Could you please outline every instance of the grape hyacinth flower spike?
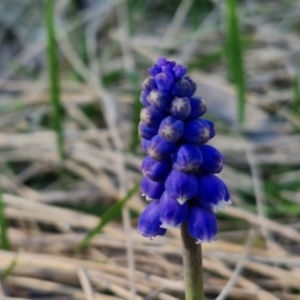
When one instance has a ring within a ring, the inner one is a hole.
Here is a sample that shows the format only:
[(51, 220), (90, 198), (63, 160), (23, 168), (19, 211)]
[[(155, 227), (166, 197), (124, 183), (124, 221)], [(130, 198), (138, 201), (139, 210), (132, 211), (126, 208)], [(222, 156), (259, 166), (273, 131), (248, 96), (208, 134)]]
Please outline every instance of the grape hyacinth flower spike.
[(215, 241), (218, 229), (215, 212), (226, 205), (230, 204), (230, 195), (226, 185), (216, 174), (222, 171), (224, 159), (222, 155), (216, 148), (205, 144), (216, 135), (213, 121), (201, 118), (206, 112), (207, 108), (203, 98), (194, 95), (198, 86), (190, 77), (186, 76), (187, 68), (173, 61), (169, 61), (161, 56), (148, 70), (150, 76), (143, 83), (140, 101), (144, 107), (141, 112), (141, 120), (138, 128), (142, 147), (147, 154), (141, 165), (141, 170), (144, 176), (141, 185), (142, 195), (150, 202), (140, 217), (138, 224), (138, 232), (144, 236), (152, 239), (156, 236), (164, 235), (169, 227), (181, 228), (186, 286), (186, 300), (198, 299), (204, 300), (202, 273), (201, 243)]

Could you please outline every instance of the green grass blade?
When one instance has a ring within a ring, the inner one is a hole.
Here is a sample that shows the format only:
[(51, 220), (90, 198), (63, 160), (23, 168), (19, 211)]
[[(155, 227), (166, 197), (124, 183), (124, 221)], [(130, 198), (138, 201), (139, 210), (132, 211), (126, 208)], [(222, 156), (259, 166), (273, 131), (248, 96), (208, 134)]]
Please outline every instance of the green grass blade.
[(5, 250), (9, 250), (10, 248), (10, 244), (8, 234), (8, 230), (7, 221), (6, 221), (4, 208), (5, 206), (3, 201), (2, 188), (0, 185), (0, 236), (1, 248)]
[(127, 76), (131, 82), (132, 86), (134, 89), (133, 98), (134, 96), (133, 113), (132, 131), (131, 138), (131, 143), (130, 147), (131, 151), (135, 151), (137, 146), (138, 146), (140, 140), (138, 130), (138, 126), (140, 119), (140, 112), (143, 107), (139, 99), (141, 91), (141, 87), (139, 78), (136, 72), (129, 74), (127, 74)]
[(53, 121), (53, 125), (56, 132), (58, 149), (59, 154), (61, 161), (61, 172), (63, 172), (63, 164), (65, 156), (64, 146), (63, 127), (63, 115), (60, 97), (59, 70), (59, 62), (57, 52), (57, 46), (55, 38), (54, 9), (54, 5), (57, 1), (50, 0), (46, 0), (46, 15), (47, 43), (47, 51), (49, 83), (52, 108)]
[(17, 263), (17, 257), (18, 259), (17, 254), (11, 262), (6, 269), (5, 268), (1, 276), (1, 279), (4, 281), (10, 276)]
[(295, 77), (294, 90), (294, 100), (293, 111), (295, 114), (299, 114), (300, 112), (300, 94), (299, 77), (300, 77), (299, 70), (296, 73)]
[(112, 206), (105, 212), (101, 218), (101, 220), (98, 224), (98, 225), (88, 232), (88, 233), (79, 245), (76, 250), (76, 252), (79, 252), (87, 248), (93, 238), (102, 231), (106, 224), (113, 220), (114, 219), (118, 216), (119, 216), (123, 207), (126, 203), (134, 194), (138, 189), (141, 182), (137, 182), (128, 192), (125, 196), (125, 197), (120, 200)]
[(245, 77), (242, 46), (240, 35), (236, 0), (226, 0), (226, 11), (227, 33), (227, 46), (228, 66), (229, 76), (230, 80), (236, 84), (238, 104), (237, 114), (239, 124), (243, 123), (245, 119), (245, 100), (246, 102), (245, 93)]

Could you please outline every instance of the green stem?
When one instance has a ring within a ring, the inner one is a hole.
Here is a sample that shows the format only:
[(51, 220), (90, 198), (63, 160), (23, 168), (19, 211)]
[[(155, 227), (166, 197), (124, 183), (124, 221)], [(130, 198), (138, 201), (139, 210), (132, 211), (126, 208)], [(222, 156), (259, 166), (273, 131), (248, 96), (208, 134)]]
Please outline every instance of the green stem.
[(185, 300), (204, 300), (203, 276), (202, 275), (202, 253), (201, 244), (196, 244), (194, 239), (189, 236), (187, 229), (186, 224), (182, 224), (181, 229), (181, 233), (183, 253), (184, 276), (185, 280)]

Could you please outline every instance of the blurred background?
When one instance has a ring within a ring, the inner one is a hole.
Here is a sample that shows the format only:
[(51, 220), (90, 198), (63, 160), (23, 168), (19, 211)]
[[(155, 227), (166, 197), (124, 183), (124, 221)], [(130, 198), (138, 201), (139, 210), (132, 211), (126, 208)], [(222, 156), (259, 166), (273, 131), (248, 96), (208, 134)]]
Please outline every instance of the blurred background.
[(142, 81), (147, 77), (147, 69), (161, 55), (188, 66), (188, 73), (198, 84), (197, 94), (203, 96), (208, 106), (206, 117), (216, 122), (217, 134), (211, 143), (223, 153), (226, 163), (221, 176), (230, 188), (233, 205), (218, 214), (219, 228), (218, 241), (204, 246), (203, 257), (206, 299), (300, 300), (300, 94), (298, 69), (300, 65), (300, 2), (295, 0), (258, 1), (178, 0), (62, 0), (58, 1), (0, 0), (0, 175), (1, 182), (0, 203), (0, 299), (84, 299), (88, 300), (147, 299), (176, 300), (184, 298), (180, 235), (178, 230), (168, 230), (167, 235), (150, 241), (136, 233), (137, 218), (146, 205), (139, 192), (140, 171), (139, 167), (144, 155), (140, 147), (137, 131), (141, 106), (139, 99)]

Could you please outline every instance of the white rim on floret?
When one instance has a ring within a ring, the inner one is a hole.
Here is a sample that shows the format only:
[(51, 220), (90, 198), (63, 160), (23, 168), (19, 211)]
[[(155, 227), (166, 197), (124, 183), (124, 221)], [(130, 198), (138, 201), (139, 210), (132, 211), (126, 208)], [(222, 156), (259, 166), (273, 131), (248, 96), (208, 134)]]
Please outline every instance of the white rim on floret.
[(190, 197), (185, 196), (187, 195), (183, 195), (176, 198), (176, 200), (177, 200), (179, 204), (183, 205), (184, 203), (190, 199)]
[(231, 205), (232, 203), (230, 199), (226, 201), (227, 200), (222, 199), (222, 200), (217, 203), (219, 204), (213, 205), (211, 206), (214, 213), (216, 213), (221, 210), (225, 210), (226, 206)]
[(162, 225), (161, 223), (160, 227), (165, 229), (172, 228), (179, 228), (181, 224), (176, 225), (171, 223), (170, 225), (170, 223), (162, 222)]
[(207, 238), (206, 237), (202, 239), (198, 239), (196, 240), (196, 244), (209, 243), (211, 243), (217, 240), (216, 236), (213, 237), (209, 239)]

